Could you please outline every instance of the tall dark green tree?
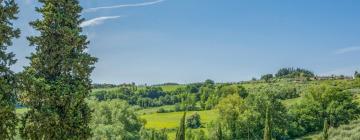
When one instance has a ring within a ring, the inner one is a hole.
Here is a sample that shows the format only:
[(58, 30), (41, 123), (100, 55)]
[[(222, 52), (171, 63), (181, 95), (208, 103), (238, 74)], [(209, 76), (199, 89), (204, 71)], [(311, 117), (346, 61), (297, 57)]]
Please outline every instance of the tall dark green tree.
[(9, 139), (13, 138), (16, 134), (15, 135), (15, 130), (17, 122), (17, 119), (15, 111), (16, 99), (15, 89), (16, 85), (14, 73), (10, 70), (10, 66), (14, 64), (16, 61), (14, 58), (15, 54), (7, 52), (7, 48), (12, 45), (12, 38), (18, 38), (20, 33), (20, 29), (15, 29), (11, 21), (17, 19), (16, 15), (18, 12), (18, 7), (14, 0), (0, 0), (0, 139)]
[(91, 111), (85, 101), (85, 99), (91, 91), (91, 85), (90, 74), (95, 66), (93, 66), (97, 59), (89, 55), (86, 51), (88, 43), (86, 36), (81, 33), (83, 29), (79, 26), (84, 20), (80, 15), (82, 10), (78, 0), (37, 0), (43, 5), (35, 10), (42, 15), (42, 18), (32, 22), (29, 24), (41, 34), (34, 36), (28, 37), (31, 46), (35, 46), (36, 50), (29, 58), (31, 62), (29, 67), (26, 67), (24, 71), (21, 75), (21, 80), (23, 92), (21, 97), (22, 103), (30, 109), (22, 119), (22, 124), (20, 130), (22, 138), (27, 139), (88, 139), (91, 135), (91, 130), (89, 126), (91, 115)]
[(176, 140), (185, 140), (185, 130), (186, 132), (185, 124), (186, 112), (184, 112), (184, 114), (180, 121), (180, 125), (178, 130), (176, 134)]
[(329, 124), (327, 119), (325, 119), (324, 122), (323, 135), (323, 140), (328, 140), (329, 135), (328, 132), (329, 128)]
[(262, 139), (267, 140), (271, 140), (271, 118), (269, 114), (269, 107), (267, 107), (266, 110), (265, 126), (264, 129), (264, 138)]
[(217, 134), (216, 132), (218, 140), (223, 140), (224, 138), (222, 129), (221, 124), (218, 125)]

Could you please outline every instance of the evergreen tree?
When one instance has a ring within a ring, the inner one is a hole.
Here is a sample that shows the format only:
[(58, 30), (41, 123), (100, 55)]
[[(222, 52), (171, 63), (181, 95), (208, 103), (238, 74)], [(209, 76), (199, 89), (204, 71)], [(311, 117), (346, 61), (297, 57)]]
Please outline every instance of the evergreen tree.
[(267, 107), (266, 110), (266, 117), (265, 121), (264, 136), (264, 140), (271, 140), (271, 121), (270, 121), (271, 119), (269, 113), (269, 107)]
[(89, 126), (91, 115), (91, 111), (86, 102), (85, 99), (91, 91), (91, 85), (90, 74), (94, 68), (93, 66), (97, 59), (89, 55), (86, 51), (88, 43), (86, 36), (80, 33), (83, 31), (79, 25), (84, 21), (80, 15), (82, 10), (78, 0), (37, 0), (43, 5), (35, 10), (42, 14), (42, 18), (29, 23), (32, 27), (40, 32), (40, 36), (34, 36), (28, 37), (31, 46), (36, 46), (36, 52), (31, 54), (30, 59), (30, 66), (25, 68), (24, 72), (21, 75), (21, 80), (23, 92), (21, 97), (22, 103), (30, 109), (21, 120), (22, 124), (20, 129), (21, 137), (25, 139), (88, 139), (91, 135), (91, 130)]
[(218, 127), (217, 134), (218, 140), (223, 140), (223, 134), (221, 124), (219, 124)]
[(324, 122), (323, 135), (323, 140), (328, 140), (328, 135), (329, 123), (327, 119), (325, 119)]
[(184, 114), (182, 118), (181, 119), (179, 128), (176, 134), (176, 140), (185, 140), (185, 130), (186, 132), (185, 128), (186, 130), (185, 125), (186, 112), (184, 112)]
[(13, 28), (11, 21), (17, 19), (16, 15), (18, 12), (18, 7), (14, 0), (0, 0), (0, 139), (12, 139), (16, 135), (15, 130), (17, 122), (17, 119), (15, 111), (16, 101), (16, 96), (14, 91), (16, 86), (15, 78), (14, 73), (10, 70), (10, 66), (14, 64), (17, 60), (14, 60), (14, 54), (6, 52), (7, 48), (12, 45), (12, 38), (18, 38), (21, 30)]

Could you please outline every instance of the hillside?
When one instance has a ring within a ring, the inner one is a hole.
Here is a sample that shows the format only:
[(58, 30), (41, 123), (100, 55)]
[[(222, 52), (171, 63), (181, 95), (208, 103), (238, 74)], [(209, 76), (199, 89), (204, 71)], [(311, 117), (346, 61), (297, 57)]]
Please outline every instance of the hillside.
[[(310, 80), (287, 78), (274, 78), (270, 81), (253, 81), (234, 83), (218, 83), (213, 85), (215, 88), (214, 92), (210, 91), (206, 85), (207, 82), (212, 83), (211, 81), (206, 81), (203, 83), (199, 83), (183, 85), (168, 85), (149, 87), (138, 87), (136, 88), (141, 96), (137, 96), (138, 102), (131, 101), (134, 98), (129, 98), (128, 102), (135, 108), (137, 114), (146, 121), (145, 128), (149, 129), (153, 129), (167, 133), (169, 139), (174, 139), (179, 123), (184, 111), (183, 109), (184, 105), (183, 103), (186, 102), (189, 111), (186, 113), (189, 115), (196, 113), (200, 115), (202, 125), (199, 130), (204, 131), (204, 137), (211, 137), (208, 135), (212, 135), (213, 125), (210, 124), (217, 122), (220, 116), (218, 108), (214, 105), (209, 108), (204, 110), (209, 103), (207, 101), (212, 100), (211, 94), (222, 94), (227, 95), (235, 93), (241, 95), (245, 93), (256, 97), (267, 92), (272, 93), (282, 102), (280, 102), (285, 108), (285, 110), (290, 110), (290, 116), (293, 110), (304, 102), (305, 95), (314, 87), (318, 92), (317, 86), (324, 85), (332, 87), (339, 91), (348, 92), (356, 102), (360, 103), (360, 89), (357, 80), (347, 79)], [(123, 92), (125, 87), (119, 86), (119, 87), (96, 89), (93, 92), (92, 97), (98, 98), (99, 97), (104, 98), (99, 93), (110, 95), (109, 98), (125, 98), (123, 95), (119, 96), (112, 95), (117, 92)], [(342, 127), (347, 125), (342, 125), (338, 128), (331, 128), (329, 136), (335, 138), (339, 135), (347, 135), (344, 131), (354, 132), (359, 131), (354, 127)], [(323, 129), (320, 127), (314, 129), (314, 132), (298, 130), (295, 130), (302, 134), (293, 136), (303, 139), (316, 139), (319, 135), (310, 134)], [(164, 98), (172, 99), (176, 97), (180, 97), (183, 99), (168, 103), (163, 103), (161, 99)], [(207, 100), (202, 100), (201, 94), (206, 94), (209, 93)], [(144, 94), (142, 90), (147, 91), (152, 94)], [(147, 101), (146, 106), (142, 103), (138, 104), (140, 102)], [(308, 135), (308, 136), (301, 138), (302, 135)], [(189, 96), (193, 93), (194, 97)], [(126, 87), (131, 89), (135, 87)], [(156, 102), (153, 104), (147, 102), (149, 102)], [(311, 120), (302, 120), (306, 122)]]

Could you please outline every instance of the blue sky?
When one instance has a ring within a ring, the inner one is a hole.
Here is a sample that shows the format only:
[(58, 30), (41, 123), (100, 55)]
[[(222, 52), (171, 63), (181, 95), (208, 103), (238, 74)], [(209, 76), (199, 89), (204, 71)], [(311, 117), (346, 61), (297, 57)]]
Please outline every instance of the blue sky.
[[(83, 16), (87, 20), (82, 24), (84, 31), (91, 43), (88, 52), (100, 59), (92, 75), (93, 83), (119, 83), (130, 82), (154, 84), (169, 82), (187, 83), (203, 81), (209, 78), (219, 82), (231, 82), (251, 79), (266, 73), (275, 73), (280, 67), (300, 67), (310, 69), (319, 75), (336, 74), (352, 75), (356, 69), (360, 70), (360, 0), (276, 0), (272, 1), (264, 0), (79, 0), (84, 9)], [(25, 57), (30, 55), (34, 48), (28, 46), (26, 36), (38, 34), (28, 26), (28, 22), (40, 17), (34, 10), (35, 6), (40, 6), (35, 0), (17, 0), (20, 6), (19, 20), (14, 25), (22, 29), (22, 38), (14, 40), (14, 46), (10, 50), (16, 53), (18, 62), (13, 68), (17, 72), (22, 70), (24, 66), (28, 65), (28, 61)]]

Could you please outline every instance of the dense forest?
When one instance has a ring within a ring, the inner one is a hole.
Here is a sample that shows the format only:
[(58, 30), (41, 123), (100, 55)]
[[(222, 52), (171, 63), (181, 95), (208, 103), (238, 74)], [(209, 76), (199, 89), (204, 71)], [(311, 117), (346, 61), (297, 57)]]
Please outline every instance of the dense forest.
[(218, 83), (209, 79), (203, 82), (186, 84), (168, 83), (156, 85), (139, 85), (135, 83), (115, 85), (111, 84), (92, 84), (90, 77), (97, 59), (89, 54), (86, 50), (89, 43), (80, 26), (83, 21), (81, 17), (82, 8), (77, 0), (38, 0), (43, 5), (35, 10), (43, 16), (29, 24), (41, 34), (28, 37), (29, 45), (35, 47), (35, 51), (29, 55), (30, 64), (22, 72), (16, 73), (9, 68), (16, 62), (14, 53), (8, 53), (8, 47), (12, 47), (12, 39), (20, 37), (20, 30), (13, 26), (12, 21), (17, 19), (18, 7), (14, 0), (0, 0), (0, 139), (13, 139), (54, 140), (72, 139), (117, 140), (219, 140), (262, 139), (266, 140), (277, 139), (349, 139), (356, 140), (360, 139), (359, 117), (360, 113), (360, 73), (355, 72), (353, 76), (348, 77), (342, 75), (318, 76), (309, 70), (301, 68), (281, 68), (274, 74), (265, 74), (260, 78), (247, 81), (228, 83)]

